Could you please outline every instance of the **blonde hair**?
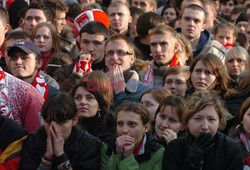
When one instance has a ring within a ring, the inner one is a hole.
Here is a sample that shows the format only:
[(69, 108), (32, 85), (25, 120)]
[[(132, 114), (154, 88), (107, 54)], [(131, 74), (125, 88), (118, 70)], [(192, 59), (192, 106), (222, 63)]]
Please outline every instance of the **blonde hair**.
[(161, 34), (166, 35), (168, 32), (172, 37), (173, 38), (176, 40), (177, 43), (177, 34), (175, 30), (171, 27), (167, 25), (161, 25), (159, 26), (158, 26), (149, 31), (149, 35), (151, 36), (153, 35), (157, 35)]
[(190, 74), (189, 67), (187, 66), (178, 66), (176, 67), (172, 67), (167, 69), (164, 74), (163, 77), (163, 86), (165, 83), (165, 79), (170, 75), (177, 75), (175, 74), (183, 73), (184, 76), (187, 82), (188, 78), (189, 80)]
[(240, 59), (246, 58), (243, 60), (245, 60), (248, 67), (249, 62), (248, 64), (249, 59), (249, 55), (247, 51), (248, 50), (244, 50), (246, 49), (240, 46), (236, 46), (232, 48), (227, 52), (227, 53), (225, 57), (225, 61), (227, 61), (232, 58), (236, 56), (242, 58)]

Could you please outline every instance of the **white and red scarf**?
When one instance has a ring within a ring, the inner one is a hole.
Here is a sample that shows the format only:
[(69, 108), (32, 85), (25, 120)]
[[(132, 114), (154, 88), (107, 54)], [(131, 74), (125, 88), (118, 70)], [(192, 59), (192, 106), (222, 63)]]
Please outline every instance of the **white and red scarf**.
[(0, 68), (0, 115), (2, 115), (9, 118), (13, 119), (13, 116), (8, 107), (8, 91), (6, 86), (7, 82), (5, 81), (7, 81), (6, 76), (4, 71)]
[(49, 91), (49, 88), (45, 81), (44, 77), (37, 72), (32, 83), (32, 87), (33, 85), (39, 92), (45, 100), (47, 99)]

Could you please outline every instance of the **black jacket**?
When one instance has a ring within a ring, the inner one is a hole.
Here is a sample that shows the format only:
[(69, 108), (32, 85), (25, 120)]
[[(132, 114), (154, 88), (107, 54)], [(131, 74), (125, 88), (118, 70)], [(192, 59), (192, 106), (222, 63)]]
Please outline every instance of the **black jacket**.
[[(215, 144), (211, 150), (205, 154), (204, 158), (204, 162), (202, 166), (202, 170), (242, 170), (243, 168), (243, 155), (239, 144), (235, 141), (230, 138), (219, 132), (214, 136)], [(167, 145), (164, 155), (163, 162), (163, 169), (166, 170), (196, 170), (196, 169), (190, 166), (186, 161), (186, 157), (188, 153), (188, 148), (190, 144), (192, 141), (191, 135), (187, 136), (189, 137), (183, 138), (178, 138)]]
[[(73, 170), (96, 170), (100, 169), (100, 153), (99, 155), (100, 150), (101, 142), (95, 137), (89, 134), (85, 131), (83, 131), (76, 127), (73, 126), (71, 134), (69, 138), (64, 145), (64, 151), (72, 166)], [(46, 140), (47, 136), (43, 125), (37, 132), (29, 135), (23, 145), (23, 148), (21, 156), (20, 170), (33, 170), (38, 168), (40, 164), (42, 156), (43, 156), (46, 150)], [(52, 169), (56, 169), (57, 165), (53, 162)]]

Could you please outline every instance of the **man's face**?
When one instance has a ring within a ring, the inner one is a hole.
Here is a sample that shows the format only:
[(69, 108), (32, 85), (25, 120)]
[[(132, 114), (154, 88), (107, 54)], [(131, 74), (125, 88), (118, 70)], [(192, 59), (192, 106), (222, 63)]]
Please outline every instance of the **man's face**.
[[(110, 71), (112, 67), (116, 67), (117, 65), (121, 66), (122, 70), (125, 71), (131, 68), (132, 65), (135, 61), (135, 56), (134, 56), (132, 51), (124, 40), (120, 39), (119, 40), (115, 40), (108, 42), (105, 52), (106, 52), (105, 60), (105, 64)], [(109, 55), (109, 54), (113, 54), (114, 55)], [(120, 52), (120, 56), (119, 54)]]
[(246, 28), (246, 34), (248, 39), (249, 45), (250, 47), (250, 22)]
[(235, 38), (233, 32), (234, 31), (228, 28), (220, 28), (222, 29), (218, 29), (218, 31), (215, 35), (214, 39), (218, 41), (223, 45), (228, 44), (234, 44)]
[[(1, 18), (0, 20), (0, 47), (1, 47), (3, 43), (5, 38), (5, 34), (8, 30), (8, 27), (7, 29), (6, 25), (3, 24)], [(1, 59), (1, 54), (0, 57)]]
[(161, 34), (151, 35), (150, 38), (150, 47), (153, 58), (153, 59), (159, 66), (167, 64), (173, 57), (176, 49), (176, 44), (177, 42), (175, 38), (174, 39), (170, 33), (166, 33), (165, 35)]
[(21, 79), (22, 79), (33, 76), (36, 72), (38, 68), (38, 64), (35, 57), (35, 54), (32, 53), (28, 54), (26, 53), (22, 50), (18, 48), (17, 48), (15, 52), (11, 57), (10, 62), (10, 70), (13, 76), (17, 77)]
[(190, 40), (199, 38), (201, 34), (202, 30), (203, 32), (205, 28), (205, 24), (204, 22), (205, 18), (205, 14), (201, 11), (195, 10), (188, 8), (186, 8), (183, 12), (181, 19), (181, 30), (183, 35)]
[(132, 21), (132, 17), (131, 17), (129, 12), (127, 8), (124, 6), (120, 6), (118, 7), (111, 7), (108, 9), (108, 13), (110, 20), (110, 28), (116, 32), (119, 33), (123, 33), (127, 31), (128, 30), (128, 26), (131, 21)]
[(204, 9), (206, 13), (206, 29), (212, 30), (214, 25), (214, 22), (216, 18), (216, 11), (213, 9), (212, 9), (210, 5), (206, 5), (205, 4)]
[(7, 53), (8, 50), (18, 41), (20, 40), (18, 39), (10, 39), (6, 41), (5, 48), (5, 62), (8, 68), (10, 67), (10, 58)]
[(156, 9), (157, 7), (151, 4), (150, 1), (151, 0), (132, 0), (132, 6), (142, 9), (145, 13), (147, 12), (156, 11)]
[(57, 10), (56, 12), (56, 16), (53, 21), (53, 23), (55, 26), (57, 30), (58, 34), (60, 34), (63, 29), (64, 25), (66, 25), (66, 19), (65, 21), (66, 15), (66, 13), (62, 11)]
[(242, 21), (241, 21), (237, 23), (236, 26), (237, 32), (241, 33), (245, 33), (246, 28), (248, 24), (248, 22)]
[(102, 61), (102, 60), (104, 56), (104, 49), (105, 37), (103, 35), (97, 34), (90, 34), (85, 32), (81, 34), (80, 43), (81, 51), (86, 54), (91, 54), (92, 59), (94, 63), (98, 63), (98, 62)]
[(31, 34), (33, 30), (33, 29), (37, 24), (42, 22), (46, 22), (46, 18), (43, 11), (39, 9), (29, 9), (26, 13), (24, 20), (24, 25), (23, 30), (29, 34)]
[(221, 3), (220, 6), (221, 13), (226, 16), (230, 16), (231, 13), (234, 7), (234, 3), (233, 0), (229, 0), (231, 1), (227, 1), (226, 3)]

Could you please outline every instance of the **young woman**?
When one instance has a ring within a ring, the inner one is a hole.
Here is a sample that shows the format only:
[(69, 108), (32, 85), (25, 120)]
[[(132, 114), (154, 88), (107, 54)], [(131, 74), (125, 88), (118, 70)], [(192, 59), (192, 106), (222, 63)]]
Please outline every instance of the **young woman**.
[(167, 69), (163, 76), (163, 85), (164, 89), (172, 95), (174, 95), (178, 94), (182, 96), (186, 96), (185, 95), (187, 89), (187, 85), (186, 83), (190, 76), (189, 68), (185, 66), (180, 66), (176, 67), (172, 67)]
[(237, 83), (239, 79), (240, 73), (247, 69), (248, 64), (247, 61), (249, 57), (249, 55), (247, 51), (243, 47), (239, 46), (236, 46), (232, 48), (227, 52), (225, 59), (225, 65), (228, 73), (233, 80)]
[(150, 118), (150, 122), (151, 122), (155, 119), (155, 115), (156, 111), (158, 108), (160, 104), (164, 99), (165, 98), (170, 95), (166, 90), (162, 90), (155, 88), (145, 91), (142, 95), (140, 101), (147, 110), (149, 113)]
[(104, 72), (100, 71), (93, 71), (88, 74), (82, 82), (75, 86), (72, 90), (71, 94), (77, 106), (78, 114), (78, 126), (82, 129), (87, 131), (91, 134), (99, 138), (103, 141), (104, 140), (115, 131), (115, 122), (113, 116), (109, 110), (112, 102), (113, 94), (112, 88), (110, 85), (109, 80), (107, 76)]
[(114, 140), (110, 140), (105, 143), (103, 143), (101, 151), (101, 169), (104, 170), (133, 169), (156, 170), (162, 169), (162, 160), (164, 148), (155, 141), (153, 136), (149, 134), (145, 134), (150, 130), (149, 114), (142, 104), (133, 102), (127, 102), (129, 103), (124, 103), (117, 109), (116, 113), (116, 125), (117, 137), (114, 138)]
[(180, 96), (167, 96), (161, 103), (158, 109), (155, 117), (154, 128), (153, 130), (156, 138), (159, 142), (165, 146), (171, 141), (177, 138), (177, 136), (180, 136), (181, 134), (182, 127), (183, 119), (186, 113), (185, 104), (186, 102), (184, 98)]
[(163, 7), (162, 11), (161, 16), (166, 19), (167, 23), (169, 23), (174, 20), (178, 17), (177, 14), (176, 10), (174, 8), (171, 4), (167, 4)]
[(48, 98), (43, 105), (41, 114), (43, 119), (45, 122), (44, 124), (37, 132), (30, 134), (24, 142), (21, 155), (21, 161), (19, 169), (58, 169), (62, 170), (69, 169), (100, 169), (100, 158), (98, 154), (97, 154), (100, 150), (100, 141), (95, 137), (82, 130), (75, 126), (78, 120), (77, 115), (77, 109), (73, 99), (71, 96), (65, 93), (58, 93)]
[(59, 52), (59, 37), (58, 37), (56, 29), (53, 24), (46, 22), (42, 22), (44, 23), (39, 23), (34, 29), (32, 33), (32, 38), (34, 39), (34, 43), (39, 47), (41, 51), (43, 64), (42, 65), (41, 69), (44, 70), (46, 69), (48, 62), (50, 59), (55, 53)]
[(197, 57), (193, 60), (192, 64), (190, 67), (190, 77), (187, 81), (188, 87), (190, 88), (187, 92), (187, 94), (194, 92), (192, 91), (207, 90), (214, 90), (223, 98), (229, 86), (229, 81), (230, 79), (221, 60), (215, 55), (210, 53), (206, 54), (202, 54)]
[(239, 169), (239, 170), (243, 168), (243, 156), (239, 144), (235, 141), (221, 133), (218, 131), (225, 126), (226, 119), (228, 114), (217, 94), (213, 91), (196, 91), (187, 101), (187, 113), (184, 118), (184, 127), (187, 127), (190, 133), (187, 137), (183, 138), (178, 138), (169, 143), (166, 148), (164, 155), (163, 165), (163, 169), (181, 169), (185, 170), (189, 169), (218, 170), (232, 170)]
[(238, 125), (236, 129), (238, 137), (239, 137), (241, 146), (242, 146), (243, 154), (245, 159), (244, 164), (244, 168), (249, 169), (250, 167), (250, 148), (249, 144), (250, 138), (250, 98), (249, 96), (243, 104), (241, 108), (240, 113), (238, 117), (239, 119), (240, 125)]

